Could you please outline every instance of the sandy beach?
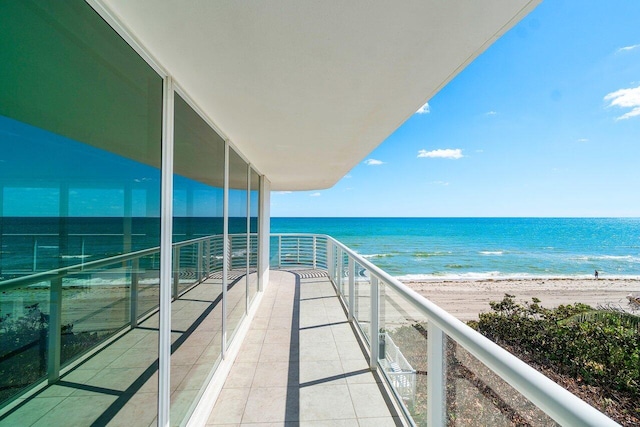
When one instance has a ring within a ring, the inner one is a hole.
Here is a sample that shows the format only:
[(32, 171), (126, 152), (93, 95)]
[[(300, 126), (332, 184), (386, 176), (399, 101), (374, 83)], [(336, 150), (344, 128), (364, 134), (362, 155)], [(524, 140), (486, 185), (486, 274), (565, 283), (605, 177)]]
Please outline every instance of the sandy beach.
[(599, 305), (611, 305), (629, 309), (627, 295), (631, 294), (640, 295), (640, 279), (609, 279), (545, 278), (531, 279), (461, 280), (437, 281), (403, 281), (410, 287), (463, 321), (478, 320), (478, 313), (490, 311), (489, 301), (500, 301), (506, 292), (516, 296), (516, 301), (531, 300), (532, 296), (539, 298), (543, 307), (552, 308), (564, 304), (572, 304), (578, 302), (588, 304), (595, 308)]

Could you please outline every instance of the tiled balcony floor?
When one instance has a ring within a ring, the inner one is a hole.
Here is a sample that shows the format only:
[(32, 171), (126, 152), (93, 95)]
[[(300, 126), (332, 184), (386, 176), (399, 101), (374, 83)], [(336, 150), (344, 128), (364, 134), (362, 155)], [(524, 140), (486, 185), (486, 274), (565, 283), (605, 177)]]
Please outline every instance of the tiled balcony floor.
[(206, 425), (239, 425), (388, 426), (402, 425), (379, 380), (369, 369), (364, 354), (332, 286), (328, 279), (308, 271), (296, 272), (272, 271), (269, 286), (221, 393)]
[[(327, 277), (318, 272), (301, 271), (297, 274), (272, 270), (270, 283), (220, 397), (208, 423), (235, 425), (297, 425), (392, 426), (400, 423), (392, 406), (385, 401), (381, 386), (371, 371), (334, 290)], [(0, 420), (0, 426), (72, 426), (93, 425), (156, 426), (158, 319), (157, 312), (127, 333), (62, 377), (60, 381), (28, 398), (20, 399), (20, 405)], [(217, 365), (221, 347), (221, 327), (220, 281), (213, 276), (172, 303), (171, 425), (178, 425), (197, 396), (208, 374)], [(227, 306), (231, 323), (236, 324), (244, 311), (244, 282), (229, 289)]]

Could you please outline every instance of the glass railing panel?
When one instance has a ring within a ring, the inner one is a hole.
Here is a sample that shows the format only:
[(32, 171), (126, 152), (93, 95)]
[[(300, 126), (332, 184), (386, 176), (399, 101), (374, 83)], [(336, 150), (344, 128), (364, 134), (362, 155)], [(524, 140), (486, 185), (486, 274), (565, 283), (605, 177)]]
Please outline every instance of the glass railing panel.
[(111, 265), (105, 268), (85, 270), (65, 276), (62, 283), (61, 350), (61, 361), (62, 365), (88, 350), (131, 323), (132, 272), (131, 263), (126, 262), (121, 264)]
[(258, 289), (258, 234), (252, 233), (249, 237), (249, 251), (248, 255), (249, 259), (248, 285), (248, 289), (249, 302), (253, 301), (257, 293)]
[(418, 425), (426, 425), (427, 407), (427, 334), (428, 323), (426, 317), (408, 301), (384, 281), (379, 281), (380, 301), (379, 362), (385, 375), (400, 401), (405, 405), (414, 421)]
[(180, 425), (180, 421), (185, 419), (192, 409), (191, 405), (198, 400), (208, 383), (209, 379), (221, 361), (222, 343), (222, 277), (221, 270), (210, 274), (206, 280), (189, 290), (172, 303), (172, 336), (173, 340), (171, 360), (172, 382), (171, 407), (171, 415), (172, 425)]
[(30, 286), (7, 290), (3, 290), (0, 302), (0, 404), (20, 395), (27, 388), (44, 378), (47, 374), (48, 346), (47, 342), (50, 293), (49, 281)]
[(316, 268), (321, 269), (328, 269), (327, 248), (327, 239), (322, 237), (316, 237), (315, 243), (316, 263)]
[(340, 291), (342, 297), (347, 305), (350, 297), (349, 280), (349, 256), (344, 250), (340, 249), (339, 254), (339, 258), (338, 262), (339, 266), (338, 275), (338, 284)]
[(139, 320), (153, 310), (157, 309), (159, 302), (159, 254), (155, 253), (150, 255), (139, 258), (136, 266), (136, 260), (133, 261), (132, 275), (137, 284), (137, 293), (134, 291), (133, 295), (136, 303), (135, 311)]
[(177, 247), (174, 253), (177, 257), (177, 261), (174, 261), (178, 268), (174, 270), (174, 276), (175, 278), (177, 273), (178, 286), (178, 294), (180, 294), (198, 281), (199, 270), (198, 257), (198, 245), (195, 243)]
[(208, 256), (209, 269), (209, 273), (222, 271), (224, 261), (223, 254), (223, 235), (218, 235), (220, 236), (215, 236), (208, 240), (209, 249)]
[(227, 283), (227, 340), (228, 344), (232, 340), (239, 325), (246, 313), (247, 305), (246, 297), (247, 265), (247, 234), (234, 235), (229, 236), (230, 267), (228, 272)]
[(449, 337), (446, 337), (446, 406), (448, 425), (482, 425), (503, 426), (524, 425), (547, 426), (558, 426), (558, 424), (489, 368)]
[(370, 274), (363, 266), (356, 262), (354, 264), (354, 295), (352, 296), (354, 299), (354, 316), (362, 332), (365, 336), (368, 342), (371, 342), (371, 300), (372, 294)]

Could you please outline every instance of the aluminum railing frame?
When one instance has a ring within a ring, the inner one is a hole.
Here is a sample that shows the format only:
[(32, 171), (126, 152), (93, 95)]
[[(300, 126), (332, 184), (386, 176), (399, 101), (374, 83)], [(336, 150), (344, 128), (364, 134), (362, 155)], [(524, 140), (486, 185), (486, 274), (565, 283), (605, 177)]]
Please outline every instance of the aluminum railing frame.
[[(343, 264), (344, 254), (348, 256), (349, 266), (355, 261), (369, 272), (372, 290), (369, 350), (372, 370), (378, 369), (378, 334), (373, 331), (379, 331), (379, 281), (390, 287), (428, 319), (427, 357), (428, 381), (428, 426), (446, 426), (446, 404), (445, 373), (446, 369), (445, 340), (447, 335), (541, 410), (561, 425), (582, 426), (615, 426), (619, 424), (528, 365), (444, 310), (420, 295), (331, 236), (320, 234), (270, 234), (278, 240), (278, 255), (276, 261), (278, 267), (285, 266), (282, 261), (282, 246), (286, 247), (289, 238), (300, 244), (301, 239), (311, 240), (313, 244), (312, 263), (300, 265), (316, 269), (319, 263), (316, 259), (316, 247), (319, 241), (326, 241), (325, 268), (340, 297), (344, 298), (343, 285)], [(351, 290), (345, 305), (350, 312), (353, 308), (351, 300), (356, 296)], [(396, 399), (411, 422), (410, 414), (394, 391)], [(352, 320), (356, 317), (351, 312), (347, 316), (359, 330), (358, 322)], [(348, 268), (350, 286), (352, 282), (353, 268)]]
[[(15, 278), (0, 282), (0, 291), (4, 292), (49, 281), (49, 317), (47, 347), (55, 350), (47, 352), (46, 384), (52, 384), (59, 380), (62, 372), (61, 359), (62, 292), (63, 278), (76, 274), (85, 274), (90, 271), (116, 265), (131, 264), (129, 295), (129, 322), (114, 332), (113, 336), (119, 336), (127, 330), (136, 328), (139, 322), (145, 319), (159, 309), (157, 305), (143, 313), (138, 313), (138, 290), (140, 269), (139, 265), (140, 259), (160, 254), (160, 247), (147, 249), (65, 267)], [(172, 244), (173, 258), (172, 297), (175, 301), (182, 295), (201, 283), (214, 272), (221, 270), (223, 265), (211, 260), (211, 246), (222, 246), (223, 235), (211, 235), (179, 242)], [(179, 289), (181, 261), (181, 249), (189, 247), (195, 248), (194, 281), (183, 289)], [(70, 363), (74, 365), (95, 353), (94, 348), (76, 356)], [(41, 387), (41, 381), (31, 385), (5, 405), (23, 395)], [(246, 239), (245, 235), (229, 234), (229, 241), (240, 238)], [(99, 349), (106, 343), (111, 342), (109, 338), (94, 347)], [(213, 272), (210, 262), (215, 262)], [(249, 233), (251, 238), (256, 233)], [(232, 263), (230, 255), (228, 263)]]

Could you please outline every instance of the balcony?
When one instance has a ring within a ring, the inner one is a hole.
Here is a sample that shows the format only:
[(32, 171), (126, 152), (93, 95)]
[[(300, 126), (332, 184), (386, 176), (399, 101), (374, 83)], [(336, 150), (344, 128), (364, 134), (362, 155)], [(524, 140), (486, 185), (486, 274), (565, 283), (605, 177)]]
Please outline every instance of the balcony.
[[(225, 424), (326, 422), (343, 425), (618, 425), (608, 418), (333, 239), (323, 235), (271, 235), (271, 278), (263, 293), (241, 292), (255, 282), (255, 272), (246, 277), (246, 257), (234, 264), (233, 257), (224, 269), (217, 254), (222, 244), (220, 235), (174, 245), (174, 261), (171, 339), (171, 424)], [(21, 388), (4, 406), (0, 425), (156, 425), (158, 384), (158, 252), (154, 249), (2, 282), (4, 302), (28, 288), (43, 320), (40, 337), (1, 356), (3, 362), (21, 355), (35, 359), (34, 369), (41, 373), (38, 380)], [(218, 397), (208, 418), (189, 418), (198, 404), (213, 389)], [(97, 339), (85, 348), (63, 337), (68, 319), (74, 319), (73, 331), (79, 336)], [(230, 236), (230, 246), (243, 245)]]

